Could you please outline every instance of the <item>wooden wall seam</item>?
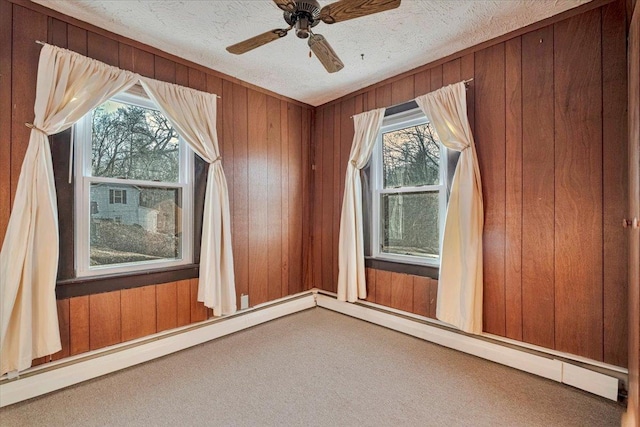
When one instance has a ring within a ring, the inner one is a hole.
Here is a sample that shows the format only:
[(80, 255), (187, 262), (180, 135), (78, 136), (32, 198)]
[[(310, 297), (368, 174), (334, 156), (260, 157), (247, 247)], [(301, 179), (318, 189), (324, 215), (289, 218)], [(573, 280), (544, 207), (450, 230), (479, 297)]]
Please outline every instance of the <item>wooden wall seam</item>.
[[(454, 54), (450, 59), (378, 83), (365, 91), (359, 90), (317, 108), (316, 117), (323, 122), (322, 134), (316, 133), (316, 152), (325, 161), (316, 160), (314, 208), (324, 216), (314, 230), (312, 250), (317, 258), (313, 266), (324, 273), (317, 280), (323, 290), (335, 290), (337, 235), (331, 225), (331, 212), (339, 212), (341, 202), (334, 194), (343, 190), (338, 178), (335, 151), (343, 150), (345, 141), (334, 129), (334, 123), (341, 123), (357, 97), (363, 96), (363, 107), (370, 109), (388, 106), (407, 98), (412, 87), (414, 97), (460, 79), (474, 78), (467, 92), (468, 114), (479, 157), (485, 203), (484, 258), (484, 331), (621, 366), (626, 366), (627, 331), (624, 322), (627, 291), (624, 236), (618, 222), (627, 205), (625, 151), (626, 50), (624, 1), (616, 1), (478, 49), (467, 55)], [(367, 300), (394, 307), (408, 307), (404, 277), (379, 270), (367, 269), (369, 292)], [(413, 309), (424, 306), (424, 285), (414, 279)]]
[[(309, 227), (310, 201), (304, 201), (309, 185), (309, 159), (312, 123), (311, 107), (222, 78), (217, 72), (182, 61), (176, 62), (161, 53), (103, 31), (95, 32), (73, 24), (55, 14), (47, 15), (48, 9), (0, 0), (1, 21), (0, 102), (0, 156), (3, 184), (5, 172), (8, 182), (0, 188), (0, 230), (4, 236), (9, 210), (28, 141), (29, 130), (22, 124), (33, 120), (37, 64), (41, 47), (34, 40), (45, 40), (112, 65), (161, 80), (221, 95), (217, 116), (219, 144), (228, 183), (238, 295), (249, 292), (251, 305), (279, 298), (302, 290), (304, 286), (305, 259), (310, 255), (304, 231)], [(42, 363), (85, 352), (207, 319), (213, 313), (197, 300), (198, 279), (188, 279), (130, 289), (59, 300), (59, 320), (63, 350), (54, 355), (40, 358), (34, 363)], [(281, 192), (269, 192), (270, 176)], [(269, 249), (286, 248), (274, 257)], [(267, 106), (277, 106), (275, 114), (267, 113)], [(267, 232), (269, 220), (275, 232)]]

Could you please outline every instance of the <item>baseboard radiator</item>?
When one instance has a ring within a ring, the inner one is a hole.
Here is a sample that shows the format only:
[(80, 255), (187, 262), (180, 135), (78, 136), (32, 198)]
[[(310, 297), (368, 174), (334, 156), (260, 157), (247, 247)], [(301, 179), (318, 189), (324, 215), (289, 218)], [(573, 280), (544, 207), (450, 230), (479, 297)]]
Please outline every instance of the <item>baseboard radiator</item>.
[(0, 408), (52, 392), (85, 381), (142, 363), (291, 314), (317, 306), (347, 315), (441, 345), (575, 387), (612, 400), (618, 400), (620, 390), (626, 383), (627, 373), (624, 369), (569, 355), (489, 336), (478, 337), (461, 333), (433, 320), (367, 302), (349, 303), (337, 301), (335, 294), (314, 289), (257, 306), (227, 317), (209, 320), (168, 331), (28, 369), (15, 378), (9, 379), (6, 375), (0, 379)]

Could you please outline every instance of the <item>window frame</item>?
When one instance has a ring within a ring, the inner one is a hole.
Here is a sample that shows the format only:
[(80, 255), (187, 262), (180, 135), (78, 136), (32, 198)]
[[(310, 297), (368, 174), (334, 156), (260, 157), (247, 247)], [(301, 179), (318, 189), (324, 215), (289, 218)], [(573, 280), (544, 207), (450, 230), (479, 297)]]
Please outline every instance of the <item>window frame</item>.
[[(151, 181), (147, 180), (95, 177), (91, 175), (92, 137), (92, 110), (76, 123), (73, 128), (73, 141), (75, 155), (74, 176), (74, 255), (73, 260), (76, 279), (89, 279), (102, 276), (141, 273), (192, 265), (194, 261), (194, 188), (195, 184), (194, 161), (194, 154), (186, 142), (179, 136), (179, 176), (177, 182)], [(181, 258), (173, 260), (167, 259), (96, 266), (90, 266), (90, 226), (91, 204), (90, 191), (92, 183), (97, 183), (158, 188), (180, 189), (182, 203), (181, 228), (182, 232), (181, 251)], [(159, 111), (158, 107), (141, 89), (134, 86), (130, 91), (120, 93), (110, 97), (113, 101)]]
[(407, 187), (389, 188), (385, 189), (383, 179), (383, 134), (402, 129), (423, 124), (430, 122), (422, 110), (418, 107), (385, 116), (373, 148), (370, 166), (371, 188), (371, 222), (370, 226), (371, 258), (377, 260), (430, 267), (439, 268), (440, 264), (440, 254), (436, 257), (423, 257), (412, 255), (387, 253), (380, 250), (384, 223), (381, 208), (381, 199), (383, 194), (395, 194), (418, 193), (438, 191), (439, 206), (438, 215), (438, 235), (439, 245), (441, 249), (444, 224), (449, 194), (448, 175), (448, 149), (439, 141), (440, 152), (439, 183), (435, 185), (427, 185)]

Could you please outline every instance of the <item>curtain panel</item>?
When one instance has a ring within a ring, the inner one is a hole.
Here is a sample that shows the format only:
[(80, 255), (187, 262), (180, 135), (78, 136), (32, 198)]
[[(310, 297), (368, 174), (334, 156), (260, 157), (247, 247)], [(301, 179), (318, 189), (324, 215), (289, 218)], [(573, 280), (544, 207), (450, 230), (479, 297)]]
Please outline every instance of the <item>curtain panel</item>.
[(142, 77), (141, 83), (146, 92), (167, 117), (178, 132), (194, 151), (204, 160), (209, 163), (203, 219), (199, 284), (197, 300), (212, 308), (215, 316), (228, 315), (236, 312), (236, 299), (234, 281), (233, 258), (231, 247), (230, 214), (227, 182), (222, 168), (216, 129), (216, 96), (180, 86)]
[[(28, 147), (19, 178), (16, 194), (0, 256), (0, 373), (29, 368), (34, 358), (52, 354), (61, 349), (55, 293), (56, 277), (59, 251), (58, 240), (57, 205), (48, 135), (58, 133), (70, 127), (91, 110), (119, 92), (125, 91), (142, 79), (139, 75), (116, 68), (67, 50), (45, 44), (41, 51), (38, 68), (34, 119)], [(203, 239), (201, 258), (210, 261), (200, 273), (206, 277), (200, 284), (199, 297), (220, 313), (226, 314), (235, 311), (235, 292), (228, 222), (228, 201), (224, 174), (219, 164), (209, 170), (207, 194), (213, 200), (205, 201), (205, 228), (208, 234)], [(202, 93), (201, 98), (210, 97), (214, 106), (200, 112), (197, 119), (175, 119), (180, 114), (174, 113), (172, 121), (184, 124), (178, 131), (206, 161), (215, 162), (218, 153), (215, 120), (215, 95)], [(181, 107), (185, 112), (199, 109), (201, 105), (185, 96)], [(214, 281), (208, 278), (217, 266), (216, 261), (227, 269), (224, 273), (217, 271)], [(144, 79), (147, 86), (161, 87), (169, 84)], [(206, 114), (206, 123), (199, 123)], [(210, 289), (222, 286), (223, 290)]]
[(481, 179), (475, 145), (467, 115), (465, 83), (461, 82), (416, 98), (417, 103), (434, 126), (443, 145), (449, 149), (461, 152), (453, 178), (446, 216), (442, 243), (436, 314), (437, 318), (466, 332), (478, 334), (482, 333), (483, 281), (482, 237), (484, 221)]
[(358, 298), (363, 299), (367, 298), (366, 287), (364, 249), (362, 203), (362, 188), (360, 172), (370, 159), (384, 117), (385, 109), (381, 108), (353, 116), (355, 132), (346, 172), (339, 236), (339, 252), (338, 257), (339, 269), (337, 293), (338, 300), (343, 301), (355, 302)]

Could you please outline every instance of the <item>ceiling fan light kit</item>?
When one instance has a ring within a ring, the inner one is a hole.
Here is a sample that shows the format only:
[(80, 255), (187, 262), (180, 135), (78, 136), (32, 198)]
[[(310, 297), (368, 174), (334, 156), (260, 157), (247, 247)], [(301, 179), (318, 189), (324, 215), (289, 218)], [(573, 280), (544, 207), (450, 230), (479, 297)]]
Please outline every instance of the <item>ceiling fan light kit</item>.
[(291, 29), (295, 29), (296, 36), (303, 39), (308, 38), (308, 46), (329, 73), (337, 72), (345, 66), (328, 42), (322, 35), (313, 33), (311, 29), (321, 22), (331, 24), (381, 12), (399, 7), (402, 0), (341, 0), (327, 5), (321, 8), (318, 0), (272, 0), (283, 12), (284, 20), (290, 26), (285, 29), (275, 29), (227, 47), (227, 51), (233, 54), (242, 54), (270, 42), (286, 36)]

